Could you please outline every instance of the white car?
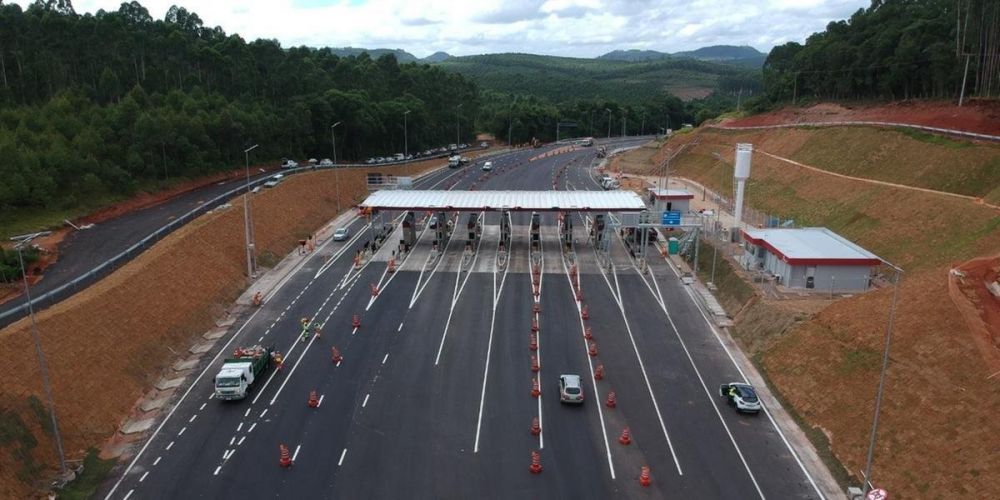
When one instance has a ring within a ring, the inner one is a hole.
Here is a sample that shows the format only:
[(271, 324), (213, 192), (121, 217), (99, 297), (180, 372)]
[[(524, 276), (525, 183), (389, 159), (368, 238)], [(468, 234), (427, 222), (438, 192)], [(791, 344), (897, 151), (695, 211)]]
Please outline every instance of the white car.
[(324, 167), (331, 167), (334, 165), (332, 161), (328, 158), (324, 158), (319, 162), (319, 166)]
[(481, 168), (484, 171), (490, 171), (493, 169), (493, 165), (491, 161), (485, 161)]
[(298, 167), (298, 163), (293, 160), (291, 160), (286, 158), (282, 160), (282, 162), (280, 166), (282, 169), (289, 169)]
[(333, 235), (333, 241), (344, 241), (348, 239), (350, 232), (347, 227), (342, 227), (337, 229), (336, 229)]
[(263, 184), (263, 186), (270, 188), (276, 187), (282, 180), (284, 176), (283, 174), (276, 174), (268, 181)]
[(579, 375), (571, 374), (563, 374), (559, 376), (559, 381), (560, 403), (567, 403), (582, 404), (584, 401), (584, 394), (581, 379)]
[(757, 413), (762, 409), (761, 403), (753, 387), (749, 384), (738, 382), (733, 382), (720, 385), (720, 395), (727, 398), (729, 404), (734, 406), (738, 412)]

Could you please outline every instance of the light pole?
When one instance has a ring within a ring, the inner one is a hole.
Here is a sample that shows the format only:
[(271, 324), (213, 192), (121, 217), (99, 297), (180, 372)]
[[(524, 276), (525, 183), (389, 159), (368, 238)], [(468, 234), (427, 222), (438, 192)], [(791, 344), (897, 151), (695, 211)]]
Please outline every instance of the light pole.
[(611, 110), (608, 108), (606, 108), (606, 112), (608, 113), (608, 129), (607, 138), (610, 139), (611, 128), (612, 116)]
[(407, 125), (407, 116), (412, 111), (406, 110), (403, 115), (404, 119), (404, 161), (408, 160), (408, 146)]
[(456, 108), (456, 145), (461, 143), (460, 142), (460, 110), (464, 104), (459, 104)]
[(867, 495), (871, 488), (871, 473), (881, 405), (889, 359), (893, 329), (895, 312), (897, 302), (902, 269), (894, 265), (887, 263), (895, 271), (893, 296), (889, 313), (881, 371), (876, 397), (870, 440), (863, 480), (863, 495)]
[(21, 269), (28, 308), (31, 320), (32, 334), (38, 359), (43, 388), (48, 404), (53, 433), (60, 462), (61, 477), (66, 479), (67, 473), (64, 451), (49, 378), (47, 363), (40, 342), (40, 338), (34, 313), (32, 300), (21, 248), (36, 237), (48, 235), (50, 231), (45, 231), (11, 239), (18, 241), (16, 248), (18, 252), (19, 262)]
[(250, 196), (249, 159), (248, 161), (249, 152), (257, 148), (260, 144), (256, 144), (244, 150), (246, 163), (246, 190), (244, 194), (244, 210), (246, 251), (247, 261), (247, 276), (252, 279), (255, 278), (256, 266), (254, 247), (254, 243), (252, 219), (252, 213), (250, 205)]
[(339, 121), (332, 125), (331, 126), (331, 137), (333, 149), (333, 157), (335, 173), (335, 185), (337, 201), (337, 210), (339, 215), (341, 208), (340, 198), (339, 181), (339, 168), (337, 162), (337, 154), (334, 129), (343, 122)]

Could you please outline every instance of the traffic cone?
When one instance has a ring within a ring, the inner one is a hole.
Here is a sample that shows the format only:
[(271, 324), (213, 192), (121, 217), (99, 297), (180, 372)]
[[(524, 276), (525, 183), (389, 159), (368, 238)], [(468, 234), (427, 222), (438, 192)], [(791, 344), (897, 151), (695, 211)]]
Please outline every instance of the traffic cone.
[(589, 349), (588, 351), (590, 356), (594, 357), (598, 355), (596, 342), (590, 342), (589, 345)]
[(309, 318), (303, 317), (300, 321), (301, 324), (303, 329), (307, 328), (307, 327), (309, 324)]
[(532, 389), (531, 393), (532, 397), (536, 398), (540, 396), (540, 390), (538, 378), (534, 377), (532, 379)]
[(279, 465), (286, 468), (292, 466), (293, 464), (288, 448), (283, 444), (279, 444), (280, 457), (279, 460)]
[(542, 472), (543, 468), (540, 462), (540, 453), (536, 451), (531, 451), (531, 464), (529, 469), (532, 474), (539, 474)]
[(534, 372), (538, 372), (540, 369), (540, 367), (537, 356), (533, 355), (531, 357), (531, 371)]
[(643, 466), (641, 469), (641, 473), (639, 478), (639, 482), (641, 486), (645, 487), (649, 487), (651, 485), (650, 470), (649, 466)]
[(261, 292), (256, 292), (253, 297), (253, 305), (256, 306), (260, 306), (262, 303), (262, 296)]
[(604, 377), (604, 368), (603, 364), (598, 364), (595, 369), (594, 376), (595, 380), (602, 380)]
[(583, 298), (582, 290), (578, 285), (576, 288), (575, 286), (576, 301), (581, 302), (582, 302)]
[(585, 305), (584, 305), (582, 309), (581, 310), (581, 317), (584, 321), (589, 319), (589, 307)]
[(339, 350), (335, 347), (335, 346), (331, 348), (331, 358), (333, 363), (340, 363), (342, 360), (342, 356)]
[(531, 328), (532, 332), (537, 332), (539, 329), (539, 327), (537, 319), (533, 319), (532, 321)]
[(379, 291), (378, 287), (375, 283), (371, 283), (370, 285), (371, 289), (371, 296), (373, 297), (377, 297), (379, 293)]
[(310, 392), (308, 402), (308, 406), (312, 408), (314, 408), (318, 407), (319, 403), (317, 392), (314, 390)]
[(532, 279), (532, 284), (535, 286), (539, 286), (540, 282), (539, 276), (535, 275), (534, 275)]
[(536, 436), (540, 435), (541, 431), (539, 419), (538, 417), (534, 417), (532, 421), (531, 430), (531, 434)]
[(314, 327), (314, 332), (313, 332), (316, 337), (319, 338), (321, 337), (321, 327), (318, 325)]
[(354, 314), (352, 318), (352, 327), (355, 328), (359, 328), (361, 325), (361, 320), (359, 315), (358, 314)]
[(390, 273), (394, 273), (396, 269), (395, 259), (394, 258), (389, 260), (388, 267), (388, 272)]
[(616, 406), (616, 396), (614, 392), (609, 392), (605, 403), (607, 407), (611, 408), (615, 408)]
[(591, 327), (587, 326), (588, 327), (585, 327), (584, 335), (585, 339), (590, 340), (594, 339), (593, 338)]
[(540, 313), (541, 309), (540, 304), (541, 303), (536, 301), (535, 303), (534, 301), (533, 307), (532, 309), (535, 314)]
[(537, 336), (535, 333), (531, 333), (533, 334), (530, 334), (530, 340), (529, 349), (532, 351), (536, 351), (538, 348), (538, 343)]
[(625, 427), (622, 432), (618, 440), (620, 444), (625, 445), (630, 445), (632, 441), (631, 440), (630, 429), (627, 427)]

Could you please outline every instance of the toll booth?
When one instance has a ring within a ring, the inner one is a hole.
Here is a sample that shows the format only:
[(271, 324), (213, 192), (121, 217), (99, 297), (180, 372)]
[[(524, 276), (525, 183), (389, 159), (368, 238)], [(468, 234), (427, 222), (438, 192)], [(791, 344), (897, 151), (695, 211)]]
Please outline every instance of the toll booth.
[(511, 235), (511, 223), (510, 212), (506, 210), (502, 210), (500, 216), (500, 248), (503, 252), (510, 247)]
[(408, 252), (414, 245), (416, 241), (416, 232), (415, 215), (413, 211), (407, 211), (404, 215), (402, 222), (402, 238), (399, 243), (399, 252)]
[(471, 251), (481, 237), (482, 229), (481, 219), (478, 213), (470, 213), (468, 217), (467, 227), (468, 237), (466, 248)]
[(560, 230), (560, 238), (564, 250), (569, 251), (573, 250), (573, 220), (571, 212), (562, 212), (562, 224)]
[(595, 247), (602, 248), (602, 244), (606, 238), (606, 215), (602, 213), (599, 213), (594, 215), (594, 223), (591, 229), (591, 237)]
[(540, 214), (534, 211), (531, 216), (530, 229), (530, 238), (531, 248), (535, 250), (540, 250)]
[(432, 229), (435, 235), (434, 239), (434, 243), (439, 249), (443, 247), (448, 236), (447, 217), (446, 212), (438, 212), (434, 215), (436, 221), (435, 225)]

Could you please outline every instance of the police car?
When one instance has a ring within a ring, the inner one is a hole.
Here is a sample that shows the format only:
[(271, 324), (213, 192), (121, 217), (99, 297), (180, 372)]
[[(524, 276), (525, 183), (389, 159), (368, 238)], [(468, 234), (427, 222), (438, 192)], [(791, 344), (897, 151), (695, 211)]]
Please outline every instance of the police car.
[(726, 398), (729, 404), (734, 406), (738, 412), (756, 413), (760, 411), (762, 407), (761, 403), (753, 387), (749, 384), (738, 382), (732, 382), (720, 385), (720, 395)]

